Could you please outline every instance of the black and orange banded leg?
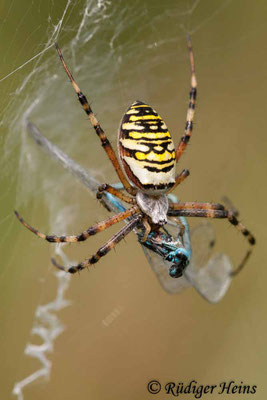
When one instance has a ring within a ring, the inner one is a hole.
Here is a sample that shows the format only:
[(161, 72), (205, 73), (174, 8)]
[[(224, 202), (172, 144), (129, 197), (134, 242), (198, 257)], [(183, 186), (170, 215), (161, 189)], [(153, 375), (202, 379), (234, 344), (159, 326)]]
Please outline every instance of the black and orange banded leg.
[(222, 196), (222, 198), (221, 199), (225, 206), (228, 210), (231, 210), (234, 216), (237, 217), (239, 216), (239, 212), (233, 204), (231, 200), (226, 196)]
[(116, 234), (105, 244), (90, 258), (82, 262), (77, 265), (67, 268), (57, 263), (55, 259), (52, 259), (52, 263), (59, 269), (69, 273), (73, 274), (86, 268), (96, 263), (111, 250), (128, 234), (136, 227), (143, 217), (141, 213), (136, 215)]
[(175, 182), (173, 186), (171, 188), (166, 194), (170, 193), (171, 192), (180, 184), (190, 175), (190, 171), (188, 169), (184, 169), (182, 172), (175, 177)]
[(111, 217), (106, 220), (96, 224), (85, 231), (78, 235), (66, 236), (46, 235), (40, 232), (27, 223), (20, 215), (16, 210), (15, 214), (21, 223), (32, 232), (39, 237), (51, 243), (56, 243), (77, 242), (84, 241), (91, 236), (92, 236), (99, 232), (103, 231), (109, 227), (127, 218), (128, 218), (140, 210), (138, 206), (133, 207), (128, 209), (118, 214)]
[[(194, 217), (217, 218), (227, 218), (229, 222), (237, 228), (247, 239), (250, 245), (251, 246), (255, 245), (255, 238), (242, 223), (238, 221), (233, 211), (225, 209), (223, 205), (219, 204), (205, 203), (172, 203), (168, 211), (168, 216), (175, 216)], [(244, 266), (252, 252), (252, 247), (247, 252), (245, 256), (240, 264), (231, 274), (233, 276), (238, 274)]]
[(193, 128), (193, 122), (195, 110), (196, 101), (197, 93), (197, 82), (195, 72), (194, 58), (192, 46), (190, 37), (187, 34), (187, 44), (189, 52), (190, 61), (191, 69), (191, 88), (189, 98), (189, 104), (188, 108), (184, 135), (182, 136), (178, 145), (176, 149), (176, 163), (178, 161), (185, 150), (189, 141), (190, 140)]
[(124, 174), (117, 158), (114, 150), (105, 133), (101, 127), (91, 108), (85, 95), (81, 91), (74, 79), (66, 64), (61, 51), (57, 43), (56, 48), (60, 59), (67, 74), (78, 97), (78, 99), (84, 110), (88, 116), (91, 123), (100, 139), (102, 146), (106, 152), (115, 169), (118, 176), (121, 182), (125, 188), (127, 192), (133, 195), (137, 192), (129, 183), (126, 178)]
[(101, 201), (102, 197), (104, 192), (107, 192), (115, 196), (121, 200), (127, 203), (132, 204), (136, 204), (136, 202), (135, 198), (129, 196), (123, 193), (122, 191), (115, 188), (108, 184), (103, 184), (98, 187), (97, 195), (96, 193), (96, 195), (97, 199)]
[(217, 203), (199, 202), (181, 202), (177, 203), (170, 203), (169, 208), (172, 210), (185, 210), (189, 209), (189, 210), (193, 209), (204, 210), (225, 210), (225, 207), (221, 204)]

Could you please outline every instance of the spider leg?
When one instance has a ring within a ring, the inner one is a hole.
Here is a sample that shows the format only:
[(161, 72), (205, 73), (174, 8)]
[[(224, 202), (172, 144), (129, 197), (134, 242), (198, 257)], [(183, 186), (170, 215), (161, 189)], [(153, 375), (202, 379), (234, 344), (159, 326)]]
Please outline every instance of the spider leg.
[(171, 188), (166, 194), (170, 193), (172, 191), (181, 183), (190, 175), (190, 171), (188, 169), (184, 169), (182, 172), (175, 177), (175, 182), (173, 186)]
[(205, 202), (207, 203), (199, 202), (181, 202), (177, 203), (171, 203), (169, 204), (169, 208), (171, 211), (172, 213), (172, 210), (185, 210), (189, 209), (189, 210), (193, 209), (204, 210), (225, 210), (225, 207), (222, 205), (218, 203), (211, 203)]
[(39, 237), (53, 243), (57, 242), (61, 243), (68, 242), (76, 242), (85, 241), (89, 237), (94, 235), (99, 232), (103, 231), (109, 227), (127, 218), (128, 218), (140, 210), (138, 206), (133, 206), (135, 207), (130, 208), (103, 221), (89, 228), (85, 231), (78, 235), (68, 236), (45, 235), (27, 223), (20, 215), (16, 210), (15, 214), (21, 223), (32, 232)]
[(130, 184), (127, 180), (117, 158), (114, 150), (105, 133), (101, 127), (91, 108), (85, 95), (81, 91), (74, 79), (66, 64), (61, 51), (57, 43), (56, 48), (60, 59), (67, 74), (78, 97), (78, 99), (84, 110), (88, 116), (91, 123), (100, 139), (102, 145), (114, 167), (119, 178), (128, 193), (133, 195), (137, 192)]
[(178, 225), (180, 229), (179, 236), (182, 237), (183, 237), (185, 231), (185, 227), (184, 225), (179, 218), (174, 217), (170, 217), (171, 219), (172, 220)]
[(184, 135), (182, 136), (178, 145), (176, 149), (176, 163), (178, 161), (185, 150), (189, 141), (190, 140), (193, 128), (193, 123), (197, 93), (197, 82), (195, 74), (194, 56), (190, 37), (187, 34), (187, 44), (189, 52), (190, 61), (191, 67), (191, 89), (189, 97), (189, 103), (188, 108)]
[[(170, 205), (168, 213), (169, 216), (199, 217), (212, 218), (227, 218), (229, 222), (237, 228), (247, 239), (250, 245), (253, 246), (256, 242), (254, 237), (241, 222), (239, 222), (233, 212), (233, 211), (225, 209), (223, 205), (219, 204), (205, 203), (175, 203)], [(247, 252), (245, 256), (240, 264), (231, 274), (233, 276), (237, 275), (241, 270), (244, 266), (252, 252), (252, 247)], [(184, 208), (179, 208), (182, 204)]]
[(146, 241), (151, 230), (151, 227), (148, 221), (146, 216), (145, 216), (142, 222), (145, 228), (145, 231), (141, 239), (141, 242), (146, 242)]
[[(220, 204), (212, 203), (189, 202), (188, 202), (181, 202), (177, 203), (169, 203), (169, 209), (171, 213), (175, 210), (198, 209), (209, 209), (224, 210), (224, 206)], [(185, 228), (185, 227), (182, 223), (179, 218), (175, 218), (177, 224), (178, 223), (180, 227), (180, 235), (183, 236)], [(168, 215), (170, 215), (169, 212)]]
[(85, 268), (98, 262), (100, 258), (104, 256), (111, 250), (128, 234), (136, 227), (143, 217), (141, 213), (136, 215), (116, 234), (106, 243), (90, 258), (82, 262), (75, 266), (71, 266), (70, 268), (66, 268), (58, 264), (55, 259), (52, 258), (52, 263), (58, 268), (69, 273), (73, 274), (84, 269)]
[(227, 209), (231, 210), (234, 216), (237, 217), (239, 216), (239, 212), (235, 207), (231, 201), (227, 196), (223, 196), (221, 200), (222, 200), (225, 205), (226, 205)]
[(121, 191), (115, 188), (108, 184), (102, 184), (102, 185), (98, 187), (98, 190), (96, 196), (98, 200), (101, 200), (103, 195), (103, 192), (107, 192), (115, 196), (121, 200), (127, 203), (132, 204), (136, 204), (136, 202), (135, 198), (129, 197), (131, 196), (126, 195)]

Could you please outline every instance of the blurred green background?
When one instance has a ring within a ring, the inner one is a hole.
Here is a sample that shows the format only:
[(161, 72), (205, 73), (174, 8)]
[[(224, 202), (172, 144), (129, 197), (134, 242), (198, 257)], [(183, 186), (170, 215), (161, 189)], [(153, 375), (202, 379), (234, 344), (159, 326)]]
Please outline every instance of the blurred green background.
[[(1, 79), (22, 65), (57, 40), (64, 51), (64, 56), (114, 145), (120, 120), (127, 107), (136, 99), (146, 101), (156, 109), (167, 123), (176, 143), (182, 135), (186, 116), (190, 77), (190, 71), (185, 36), (186, 31), (190, 32), (194, 49), (199, 90), (195, 127), (190, 145), (179, 164), (179, 168), (190, 168), (191, 176), (177, 191), (182, 201), (219, 201), (223, 195), (229, 196), (241, 214), (241, 219), (256, 236), (257, 244), (246, 268), (233, 282), (224, 299), (217, 305), (209, 305), (192, 288), (174, 297), (162, 290), (133, 234), (90, 271), (73, 277), (65, 297), (73, 303), (57, 314), (66, 330), (58, 337), (48, 358), (52, 363), (50, 381), (40, 380), (24, 389), (24, 399), (151, 399), (145, 385), (152, 379), (157, 379), (163, 386), (167, 381), (186, 382), (194, 379), (203, 384), (215, 384), (232, 380), (258, 386), (254, 399), (265, 399), (267, 370), (266, 331), (266, 251), (264, 247), (266, 220), (266, 130), (265, 125), (267, 77), (266, 25), (267, 1), (164, 1), (75, 1), (71, 3), (66, 0), (30, 2), (25, 0), (1, 1), (0, 6), (1, 57), (0, 62)], [(31, 329), (36, 324), (35, 311), (37, 306), (51, 301), (56, 297), (57, 284), (50, 258), (54, 251), (52, 246), (38, 239), (19, 224), (12, 213), (16, 207), (32, 225), (47, 233), (78, 233), (97, 221), (107, 218), (107, 214), (87, 191), (31, 143), (23, 127), (26, 116), (36, 123), (43, 133), (102, 182), (116, 182), (116, 177), (94, 133), (80, 108), (53, 47), (0, 83), (1, 141), (0, 245), (1, 249), (0, 311), (1, 315), (0, 350), (1, 357), (0, 390), (2, 399), (15, 398), (11, 394), (14, 384), (40, 368), (39, 361), (24, 355), (25, 344), (30, 343), (42, 344), (40, 338), (31, 335)], [(214, 221), (218, 249), (227, 252), (236, 266), (246, 250), (246, 242), (236, 230), (224, 221)], [(80, 245), (69, 246), (65, 251), (70, 258), (79, 261), (89, 256), (116, 231), (116, 226)], [(213, 395), (212, 398), (229, 399), (239, 395)], [(169, 398), (162, 393), (154, 398)]]

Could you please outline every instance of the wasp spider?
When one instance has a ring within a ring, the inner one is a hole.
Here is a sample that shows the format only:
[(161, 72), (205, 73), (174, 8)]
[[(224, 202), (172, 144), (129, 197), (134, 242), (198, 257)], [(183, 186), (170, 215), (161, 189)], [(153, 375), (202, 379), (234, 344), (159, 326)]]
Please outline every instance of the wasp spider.
[[(114, 150), (94, 114), (85, 96), (81, 91), (68, 68), (58, 45), (56, 47), (59, 57), (77, 95), (80, 103), (87, 115), (124, 188), (127, 193), (121, 191), (108, 184), (101, 185), (98, 190), (97, 197), (100, 201), (103, 193), (110, 193), (131, 206), (124, 211), (107, 219), (89, 228), (77, 236), (65, 236), (45, 235), (31, 226), (15, 211), (16, 215), (22, 224), (39, 237), (50, 242), (76, 242), (83, 241), (114, 224), (127, 219), (126, 225), (96, 252), (93, 256), (77, 265), (66, 268), (58, 264), (53, 260), (54, 265), (61, 269), (73, 274), (97, 262), (113, 248), (127, 235), (135, 228), (140, 228), (143, 232), (142, 241), (146, 241), (149, 235), (156, 234), (167, 222), (167, 217), (190, 217), (225, 218), (245, 236), (252, 247), (255, 243), (254, 237), (236, 217), (236, 213), (220, 204), (188, 202), (169, 203), (167, 195), (190, 175), (187, 169), (176, 175), (176, 165), (186, 148), (192, 133), (197, 91), (193, 52), (189, 36), (187, 40), (191, 67), (191, 87), (185, 127), (185, 131), (176, 148), (166, 125), (156, 111), (148, 105), (140, 101), (135, 101), (128, 109), (122, 119), (118, 137), (118, 151), (121, 163), (119, 162)], [(251, 253), (250, 247), (236, 271), (237, 272), (242, 268)]]

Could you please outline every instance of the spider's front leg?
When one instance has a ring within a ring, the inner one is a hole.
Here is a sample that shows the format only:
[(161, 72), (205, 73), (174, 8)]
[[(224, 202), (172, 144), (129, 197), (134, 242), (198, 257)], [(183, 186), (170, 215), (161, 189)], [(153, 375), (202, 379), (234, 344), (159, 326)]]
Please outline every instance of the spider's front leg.
[(143, 223), (144, 227), (144, 233), (140, 240), (141, 240), (142, 243), (146, 242), (149, 234), (151, 231), (151, 225), (149, 224), (147, 216), (144, 216), (142, 223)]
[(170, 217), (172, 221), (174, 221), (179, 227), (179, 238), (180, 236), (182, 240), (185, 230), (185, 226), (179, 218), (174, 217)]
[(194, 118), (196, 101), (197, 93), (197, 82), (195, 72), (195, 68), (193, 51), (190, 37), (187, 34), (187, 42), (189, 53), (191, 69), (191, 88), (189, 98), (189, 103), (188, 108), (184, 135), (182, 136), (178, 145), (176, 149), (176, 163), (178, 161), (185, 150), (189, 141), (190, 140), (193, 128), (193, 122)]
[(91, 106), (90, 106), (86, 97), (82, 92), (73, 77), (70, 71), (67, 66), (62, 54), (61, 50), (56, 43), (56, 48), (60, 59), (62, 63), (66, 73), (67, 74), (78, 97), (79, 102), (88, 116), (91, 123), (94, 129), (100, 140), (102, 145), (112, 164), (119, 178), (127, 192), (133, 195), (137, 192), (129, 183), (126, 178), (124, 174), (117, 158), (114, 150), (112, 146), (100, 124), (93, 112)]
[(143, 218), (143, 214), (139, 213), (132, 217), (132, 219), (116, 234), (105, 244), (90, 258), (82, 262), (77, 265), (67, 268), (57, 263), (55, 259), (52, 259), (52, 263), (59, 269), (69, 273), (73, 274), (86, 268), (96, 263), (111, 250), (127, 235), (136, 227)]

